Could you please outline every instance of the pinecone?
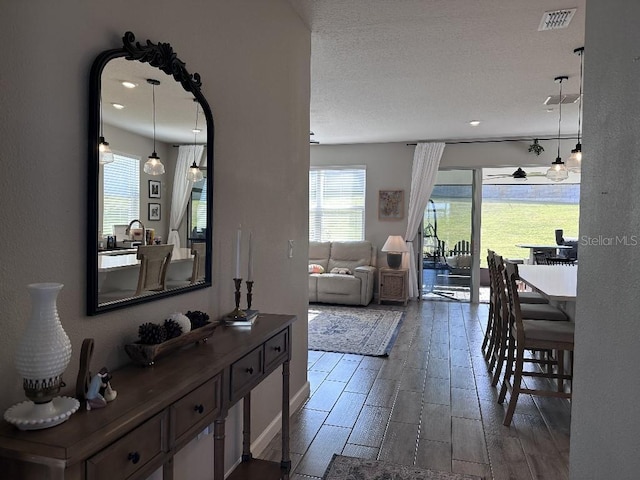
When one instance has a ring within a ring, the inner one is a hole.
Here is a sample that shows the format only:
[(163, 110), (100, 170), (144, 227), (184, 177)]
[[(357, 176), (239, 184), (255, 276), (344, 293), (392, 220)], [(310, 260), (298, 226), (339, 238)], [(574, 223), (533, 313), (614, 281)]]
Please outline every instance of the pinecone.
[(149, 322), (140, 325), (139, 327), (138, 334), (140, 343), (150, 345), (159, 344), (163, 342), (167, 339), (167, 334), (166, 330), (164, 326)]
[(183, 333), (182, 328), (177, 322), (169, 318), (164, 321), (164, 328), (166, 332), (167, 338), (168, 339), (174, 338), (179, 336)]
[(191, 326), (192, 330), (203, 326), (209, 323), (209, 315), (201, 311), (189, 311), (185, 314), (191, 322)]

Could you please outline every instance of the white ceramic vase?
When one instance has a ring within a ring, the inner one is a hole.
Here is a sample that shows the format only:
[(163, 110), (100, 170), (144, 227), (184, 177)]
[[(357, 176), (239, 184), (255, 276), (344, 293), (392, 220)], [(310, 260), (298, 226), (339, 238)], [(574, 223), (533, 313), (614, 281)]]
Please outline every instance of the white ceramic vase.
[(35, 403), (44, 403), (50, 401), (58, 392), (63, 384), (62, 375), (70, 361), (72, 348), (70, 341), (61, 324), (57, 309), (57, 297), (64, 285), (58, 283), (35, 283), (27, 286), (31, 299), (32, 306), (31, 315), (24, 333), (17, 347), (15, 355), (15, 365), (17, 370), (23, 378), (23, 384), (27, 397)]

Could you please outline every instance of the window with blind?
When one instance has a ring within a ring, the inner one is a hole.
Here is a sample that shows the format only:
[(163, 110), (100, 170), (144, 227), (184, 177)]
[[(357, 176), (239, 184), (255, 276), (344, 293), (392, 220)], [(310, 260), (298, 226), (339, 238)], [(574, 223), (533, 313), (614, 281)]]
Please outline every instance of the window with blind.
[(204, 179), (193, 184), (189, 209), (190, 229), (190, 239), (202, 239), (206, 238), (207, 218), (207, 180), (206, 177)]
[(309, 184), (309, 239), (313, 241), (355, 241), (364, 239), (366, 169), (363, 165), (349, 167), (312, 167), (310, 171)]
[(103, 218), (102, 231), (104, 236), (113, 234), (113, 225), (126, 225), (134, 219), (140, 219), (140, 162), (139, 158), (114, 153), (114, 161), (103, 166)]

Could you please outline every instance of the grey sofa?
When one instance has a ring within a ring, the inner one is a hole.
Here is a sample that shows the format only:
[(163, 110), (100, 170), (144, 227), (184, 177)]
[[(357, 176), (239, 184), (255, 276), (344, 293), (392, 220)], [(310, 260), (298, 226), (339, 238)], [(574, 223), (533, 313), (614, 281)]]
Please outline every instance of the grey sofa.
[[(368, 241), (338, 242), (317, 242), (311, 241), (309, 245), (309, 265), (320, 265), (324, 271), (323, 273), (309, 273), (309, 302), (329, 303), (351, 305), (367, 305), (372, 301), (376, 270), (377, 248)], [(335, 269), (347, 269), (349, 273), (330, 273)]]

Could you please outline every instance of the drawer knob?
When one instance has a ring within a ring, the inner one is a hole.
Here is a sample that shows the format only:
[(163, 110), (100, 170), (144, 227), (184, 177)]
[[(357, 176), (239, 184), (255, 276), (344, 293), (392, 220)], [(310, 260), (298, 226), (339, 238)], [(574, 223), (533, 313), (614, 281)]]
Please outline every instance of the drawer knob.
[(274, 350), (277, 352), (281, 352), (282, 348), (281, 350), (281, 346), (278, 346), (274, 347)]
[(140, 460), (140, 454), (137, 452), (130, 452), (128, 455), (128, 460), (130, 460), (133, 464), (137, 464)]
[(246, 369), (246, 373), (251, 374), (253, 374), (253, 370), (254, 371), (252, 367), (250, 367)]
[(202, 414), (204, 410), (204, 408), (202, 404), (199, 404), (194, 406), (194, 411), (195, 411), (200, 414)]

